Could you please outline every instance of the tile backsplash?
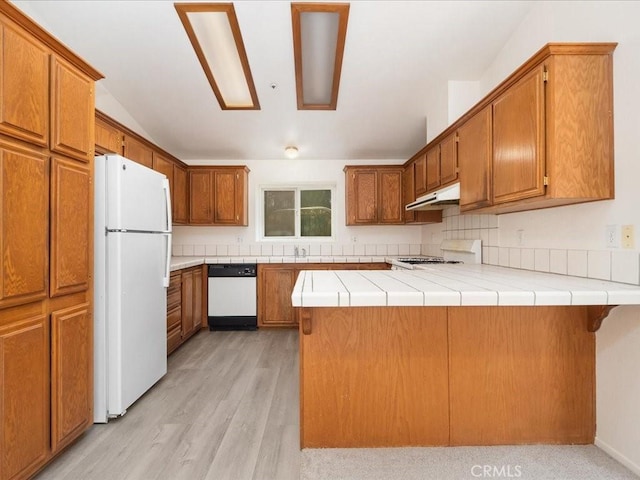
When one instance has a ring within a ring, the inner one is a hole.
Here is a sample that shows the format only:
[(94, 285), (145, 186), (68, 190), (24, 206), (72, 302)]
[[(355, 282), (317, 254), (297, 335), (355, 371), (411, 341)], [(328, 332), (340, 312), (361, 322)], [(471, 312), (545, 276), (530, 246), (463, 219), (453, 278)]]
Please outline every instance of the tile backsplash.
[[(442, 237), (446, 239), (471, 239), (480, 238), (482, 242), (482, 263), (520, 269), (599, 279), (631, 284), (640, 285), (640, 253), (636, 250), (587, 250), (510, 247), (501, 246), (500, 239), (499, 216), (493, 215), (460, 215), (458, 207), (450, 207), (443, 211)], [(439, 251), (438, 244), (423, 245), (421, 250)]]

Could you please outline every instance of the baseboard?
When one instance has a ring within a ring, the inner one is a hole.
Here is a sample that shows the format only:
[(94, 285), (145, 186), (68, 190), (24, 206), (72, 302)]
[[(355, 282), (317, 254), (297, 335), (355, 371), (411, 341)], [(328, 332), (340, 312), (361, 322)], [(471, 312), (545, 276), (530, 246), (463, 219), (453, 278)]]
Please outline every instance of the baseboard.
[(605, 442), (596, 437), (594, 443), (598, 447), (630, 470), (635, 474), (640, 476), (640, 465), (636, 464), (624, 455), (614, 448)]

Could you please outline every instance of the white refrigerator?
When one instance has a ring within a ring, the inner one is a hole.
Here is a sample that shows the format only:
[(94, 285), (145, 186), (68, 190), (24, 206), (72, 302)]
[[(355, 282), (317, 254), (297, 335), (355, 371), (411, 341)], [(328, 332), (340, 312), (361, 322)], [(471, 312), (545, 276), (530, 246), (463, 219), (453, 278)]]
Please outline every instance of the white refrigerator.
[(95, 157), (95, 191), (94, 350), (94, 423), (105, 423), (111, 418), (120, 416), (167, 372), (166, 331), (166, 289), (169, 283), (169, 270), (171, 251), (171, 207), (168, 181), (164, 175), (117, 155)]

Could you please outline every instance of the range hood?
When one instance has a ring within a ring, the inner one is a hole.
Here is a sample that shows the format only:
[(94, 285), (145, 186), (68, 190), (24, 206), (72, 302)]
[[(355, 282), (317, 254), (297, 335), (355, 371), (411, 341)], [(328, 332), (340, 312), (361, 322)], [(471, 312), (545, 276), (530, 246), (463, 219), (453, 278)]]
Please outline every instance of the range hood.
[(460, 196), (460, 185), (459, 182), (425, 195), (406, 205), (404, 209), (408, 211), (417, 210), (426, 210), (443, 209), (445, 206), (450, 205), (458, 204)]

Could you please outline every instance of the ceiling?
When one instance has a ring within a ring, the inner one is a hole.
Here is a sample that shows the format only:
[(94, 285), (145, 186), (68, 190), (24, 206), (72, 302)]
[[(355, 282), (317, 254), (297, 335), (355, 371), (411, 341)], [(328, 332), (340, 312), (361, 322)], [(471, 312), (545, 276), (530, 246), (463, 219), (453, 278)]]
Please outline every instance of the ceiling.
[[(503, 1), (351, 1), (338, 101), (336, 111), (297, 111), (290, 1), (235, 1), (234, 5), (262, 110), (252, 111), (221, 110), (170, 0), (152, 1), (111, 0), (73, 1), (16, 0), (12, 2), (107, 77), (100, 81), (99, 91), (107, 91), (150, 136), (150, 140), (184, 161), (195, 160), (258, 160), (283, 159), (285, 145), (297, 145), (301, 159), (376, 159), (407, 160), (426, 143), (425, 119), (436, 94), (447, 80), (478, 80), (530, 9), (533, 2)], [(128, 126), (124, 118), (115, 119)]]

